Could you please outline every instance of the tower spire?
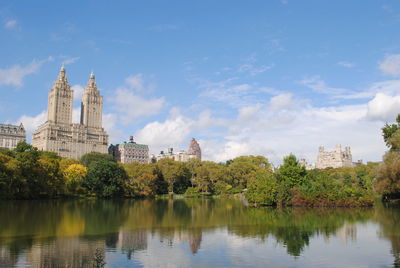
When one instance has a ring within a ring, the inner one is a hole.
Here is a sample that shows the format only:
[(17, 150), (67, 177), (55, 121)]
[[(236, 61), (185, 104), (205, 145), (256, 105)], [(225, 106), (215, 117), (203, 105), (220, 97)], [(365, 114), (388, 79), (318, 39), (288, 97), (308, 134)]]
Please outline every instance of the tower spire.
[(61, 81), (65, 81), (66, 83), (66, 73), (64, 65), (64, 63), (62, 63), (62, 65), (60, 69), (59, 75), (58, 76), (58, 80)]

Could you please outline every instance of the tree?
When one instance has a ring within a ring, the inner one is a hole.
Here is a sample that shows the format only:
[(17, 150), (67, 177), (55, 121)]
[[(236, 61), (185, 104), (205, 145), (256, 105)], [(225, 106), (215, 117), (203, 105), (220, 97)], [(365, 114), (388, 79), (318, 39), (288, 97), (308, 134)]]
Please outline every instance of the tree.
[(157, 177), (154, 173), (154, 166), (147, 164), (142, 164), (138, 162), (134, 162), (129, 164), (124, 165), (124, 169), (125, 169), (129, 178), (126, 182), (125, 189), (127, 196), (134, 197), (149, 197), (154, 196), (157, 192), (157, 184), (156, 186)]
[(116, 162), (116, 160), (112, 156), (108, 154), (104, 154), (96, 152), (91, 152), (93, 153), (89, 153), (82, 156), (80, 160), (81, 164), (87, 167), (89, 167), (91, 163), (99, 161), (103, 161)]
[(84, 166), (80, 164), (70, 164), (63, 172), (63, 174), (65, 179), (65, 183), (69, 192), (72, 193), (79, 191), (79, 187), (83, 179), (86, 177), (87, 173), (87, 168)]
[(400, 148), (400, 131), (399, 133), (400, 125), (400, 114), (398, 114), (396, 118), (396, 124), (390, 124), (390, 126), (387, 122), (383, 128), (382, 127), (382, 132), (383, 138), (386, 144), (390, 149), (391, 150), (399, 150)]
[(274, 175), (270, 173), (261, 172), (257, 172), (255, 178), (249, 183), (248, 188), (246, 192), (246, 197), (249, 202), (257, 206), (260, 205), (275, 205), (277, 201), (278, 185), (276, 179)]
[(116, 163), (114, 162), (103, 160), (98, 161), (94, 161), (89, 165), (88, 170), (87, 176), (83, 179), (82, 184), (89, 192), (103, 198), (120, 197), (123, 195), (123, 186), (127, 179), (127, 175), (124, 169)]
[(291, 201), (292, 193), (292, 189), (297, 186), (301, 185), (307, 173), (305, 167), (300, 165), (298, 161), (294, 155), (290, 154), (290, 155), (284, 158), (283, 163), (280, 167), (276, 175), (278, 184), (279, 184), (278, 189), (278, 201), (280, 205), (289, 205)]
[(156, 164), (156, 173), (167, 183), (168, 187), (168, 192), (172, 194), (176, 191), (178, 193), (185, 193), (186, 189), (190, 184), (190, 175), (188, 171), (182, 162), (175, 161), (172, 159), (165, 158), (160, 160)]
[(271, 173), (272, 171), (270, 163), (269, 164), (268, 159), (262, 156), (242, 156), (234, 159), (232, 163), (228, 167), (229, 173), (232, 179), (231, 185), (238, 188), (243, 189), (247, 188), (248, 183), (254, 178), (257, 171), (262, 170)]

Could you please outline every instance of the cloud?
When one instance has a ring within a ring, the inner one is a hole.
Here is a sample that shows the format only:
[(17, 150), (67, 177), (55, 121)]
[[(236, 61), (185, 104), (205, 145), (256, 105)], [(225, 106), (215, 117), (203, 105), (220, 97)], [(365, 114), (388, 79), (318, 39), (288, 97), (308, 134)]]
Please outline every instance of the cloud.
[(374, 120), (379, 120), (384, 122), (388, 122), (392, 121), (400, 112), (400, 96), (394, 96), (388, 95), (384, 93), (378, 93), (372, 100), (368, 102), (367, 111), (367, 118)]
[(310, 76), (312, 77), (307, 77), (300, 81), (300, 83), (318, 93), (332, 95), (337, 95), (342, 94), (348, 92), (348, 90), (343, 88), (339, 88), (329, 87), (326, 83), (326, 82), (321, 79), (320, 76)]
[(126, 140), (125, 134), (122, 130), (118, 128), (118, 117), (116, 114), (108, 113), (107, 114), (103, 114), (103, 126), (109, 136), (109, 143), (111, 144), (115, 144), (119, 143), (123, 140)]
[(250, 75), (250, 76), (254, 76), (258, 74), (262, 73), (272, 68), (273, 67), (272, 65), (270, 66), (263, 65), (259, 67), (255, 67), (253, 64), (247, 63), (241, 65), (238, 70), (239, 73), (246, 73)]
[(9, 20), (7, 20), (4, 25), (4, 28), (8, 29), (12, 29), (16, 27), (17, 25), (17, 20), (13, 19)]
[(13, 66), (9, 68), (0, 69), (0, 86), (3, 85), (8, 85), (12, 86), (19, 87), (23, 85), (23, 79), (28, 75), (38, 72), (43, 64), (47, 62), (51, 61), (54, 59), (51, 57), (48, 58), (43, 60), (34, 60), (30, 63), (25, 66), (22, 66), (18, 64)]
[(385, 74), (393, 76), (400, 76), (400, 54), (389, 54), (391, 55), (386, 55), (384, 59), (379, 64), (379, 69)]
[(133, 89), (131, 90), (143, 91), (145, 90), (144, 77), (144, 75), (140, 73), (140, 74), (128, 76), (125, 80), (125, 82), (128, 88)]
[(66, 65), (68, 65), (74, 63), (80, 59), (80, 57), (70, 57), (62, 56), (63, 60), (63, 62), (62, 63)]
[(76, 84), (78, 85), (74, 85), (70, 88), (74, 91), (74, 103), (76, 104), (80, 104), (82, 99), (82, 95), (84, 90), (84, 87), (82, 85)]
[(175, 115), (172, 109), (170, 117), (163, 122), (156, 121), (148, 124), (142, 129), (134, 134), (138, 141), (142, 143), (149, 144), (152, 152), (158, 152), (167, 148), (172, 147), (176, 149), (185, 141), (191, 132), (194, 124), (194, 121), (177, 113)]
[(122, 124), (127, 125), (133, 123), (137, 118), (147, 116), (158, 114), (165, 104), (165, 100), (163, 97), (159, 98), (153, 98), (147, 99), (140, 95), (138, 95), (138, 91), (148, 91), (147, 89), (151, 87), (144, 87), (143, 76), (144, 75), (140, 74), (138, 75), (128, 77), (125, 81), (125, 86), (121, 87), (117, 89), (114, 95), (110, 100), (113, 106), (112, 108), (116, 113), (121, 121)]
[(352, 68), (356, 66), (356, 64), (352, 62), (344, 61), (340, 61), (336, 63), (338, 64), (337, 65), (348, 68)]
[(23, 124), (26, 131), (27, 138), (30, 139), (33, 132), (42, 124), (47, 120), (47, 111), (42, 111), (42, 112), (35, 116), (24, 115), (19, 118), (14, 124), (20, 125), (18, 124), (22, 123)]

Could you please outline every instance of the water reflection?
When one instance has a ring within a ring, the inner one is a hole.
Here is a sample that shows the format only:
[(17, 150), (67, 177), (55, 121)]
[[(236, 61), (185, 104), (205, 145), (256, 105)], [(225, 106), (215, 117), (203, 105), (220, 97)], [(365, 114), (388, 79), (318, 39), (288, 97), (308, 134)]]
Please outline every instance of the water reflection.
[[(335, 245), (337, 239), (350, 250), (364, 245), (357, 239), (372, 236), (369, 241), (375, 243), (391, 242), (391, 258), (376, 251), (377, 256), (370, 256), (371, 260), (364, 260), (366, 265), (374, 261), (378, 264), (400, 266), (400, 209), (379, 207), (372, 209), (316, 209), (294, 208), (281, 209), (267, 208), (249, 208), (234, 200), (189, 199), (187, 200), (130, 200), (108, 201), (104, 200), (52, 201), (14, 201), (0, 202), (0, 267), (24, 266), (39, 267), (93, 267), (96, 250), (101, 251), (108, 266), (122, 267), (154, 265), (156, 259), (161, 263), (182, 266), (258, 266), (280, 260), (285, 262), (276, 262), (276, 266), (318, 266), (317, 260), (326, 265), (331, 261), (327, 255), (340, 251)], [(313, 243), (327, 246), (330, 252), (308, 261), (307, 255), (317, 254), (318, 248), (313, 248)], [(254, 256), (246, 255), (245, 251), (250, 248), (254, 251), (262, 249), (268, 251)], [(362, 260), (356, 259), (353, 264), (358, 266)], [(370, 255), (366, 247), (365, 255)]]

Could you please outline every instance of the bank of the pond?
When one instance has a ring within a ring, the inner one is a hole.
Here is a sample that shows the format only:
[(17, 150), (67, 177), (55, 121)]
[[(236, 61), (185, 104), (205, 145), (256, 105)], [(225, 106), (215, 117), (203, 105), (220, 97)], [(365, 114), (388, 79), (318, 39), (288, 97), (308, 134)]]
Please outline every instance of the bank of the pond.
[(170, 192), (177, 198), (185, 197), (218, 196), (228, 198), (240, 196), (250, 204), (260, 206), (301, 206), (344, 207), (371, 206), (376, 198), (374, 180), (377, 176), (377, 163), (371, 163), (354, 167), (307, 171), (292, 154), (283, 159), (283, 164), (277, 169), (273, 170), (269, 160), (262, 156), (241, 156), (225, 163), (217, 163), (195, 159), (187, 162), (179, 162), (168, 159), (162, 159), (156, 163), (142, 164), (136, 162), (123, 165), (116, 162), (110, 155), (95, 153), (87, 154), (79, 160), (62, 158), (53, 153), (39, 151), (27, 143), (20, 143), (15, 150), (0, 150), (0, 199), (70, 198), (168, 198)]

